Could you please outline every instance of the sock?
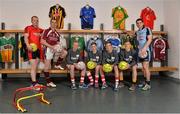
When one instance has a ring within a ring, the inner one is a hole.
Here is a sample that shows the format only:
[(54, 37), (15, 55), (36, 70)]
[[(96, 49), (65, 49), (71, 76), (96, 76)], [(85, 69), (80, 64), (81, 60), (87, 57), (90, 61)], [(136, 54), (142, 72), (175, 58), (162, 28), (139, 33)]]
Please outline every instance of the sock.
[(38, 84), (40, 77), (40, 73), (36, 73), (36, 78)]
[(60, 64), (63, 60), (63, 58), (59, 57), (56, 63), (57, 66), (60, 65)]
[(150, 85), (150, 81), (146, 81), (147, 84)]
[(88, 78), (90, 81), (90, 85), (93, 85), (94, 81), (92, 76), (90, 72), (87, 73)]
[(84, 77), (86, 76), (81, 76), (80, 80), (80, 84), (83, 84), (84, 82)]
[(115, 77), (115, 86), (118, 86), (119, 82), (119, 78), (117, 77)]
[(103, 75), (101, 75), (102, 84), (106, 84), (105, 76)]
[(34, 87), (37, 83), (37, 81), (33, 81), (31, 82)]
[(73, 77), (71, 77), (71, 82), (74, 87), (75, 85), (75, 78)]
[(95, 75), (95, 84), (98, 84), (99, 76), (97, 75)]
[(49, 76), (49, 72), (44, 72), (44, 73), (46, 80), (47, 84), (48, 83), (52, 82), (51, 78)]

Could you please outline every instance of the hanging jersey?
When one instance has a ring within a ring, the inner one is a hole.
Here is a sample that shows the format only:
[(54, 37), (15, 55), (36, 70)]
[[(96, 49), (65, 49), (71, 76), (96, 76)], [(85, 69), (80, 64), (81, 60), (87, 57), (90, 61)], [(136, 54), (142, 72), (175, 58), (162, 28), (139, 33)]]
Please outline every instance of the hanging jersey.
[(45, 41), (46, 40), (47, 43), (51, 45), (56, 45), (59, 41), (60, 43), (60, 35), (56, 30), (54, 31), (50, 28), (48, 29), (46, 29), (43, 33), (42, 37)]
[(152, 30), (154, 27), (154, 20), (156, 20), (156, 16), (153, 10), (149, 8), (144, 8), (141, 12), (140, 16), (143, 21), (145, 26), (150, 28)]
[(20, 39), (19, 43), (20, 55), (22, 61), (28, 61), (29, 60), (28, 57), (28, 50), (24, 40), (24, 36), (23, 35)]
[(155, 38), (153, 42), (153, 56), (154, 60), (160, 61), (161, 60), (165, 60), (166, 58), (166, 51), (169, 47), (167, 40), (160, 38)]
[(127, 11), (123, 8), (119, 6), (114, 8), (113, 8), (112, 12), (113, 22), (113, 27), (114, 29), (123, 30), (125, 29), (125, 21), (128, 17)]
[(115, 50), (118, 54), (120, 52), (121, 42), (120, 38), (116, 37), (109, 37), (106, 39), (104, 40), (107, 41), (111, 43), (113, 48), (113, 50)]
[(97, 50), (100, 51), (104, 50), (103, 49), (103, 42), (101, 38), (93, 37), (95, 38), (90, 38), (87, 42), (86, 50), (88, 51), (92, 51), (91, 49), (91, 45), (94, 41), (95, 42), (97, 46)]
[(57, 23), (57, 29), (63, 29), (64, 25), (64, 19), (66, 15), (65, 10), (64, 8), (59, 5), (56, 9), (56, 5), (55, 5), (51, 7), (50, 8), (49, 12), (49, 16), (51, 19), (55, 19)]
[(80, 14), (81, 22), (81, 28), (84, 29), (93, 29), (94, 18), (96, 17), (95, 11), (94, 8), (93, 8), (90, 6), (83, 6), (85, 7), (81, 8)]
[[(152, 35), (152, 31), (148, 28), (144, 27), (142, 29), (137, 31), (136, 34), (138, 44), (138, 48), (141, 49), (144, 47), (148, 39), (147, 40), (148, 35)], [(148, 46), (147, 51), (150, 51), (150, 47), (149, 48)]]
[(13, 62), (14, 58), (14, 54), (15, 42), (15, 38), (11, 37), (7, 37), (3, 36), (4, 37), (0, 37), (0, 62)]
[(121, 46), (122, 44), (121, 48), (124, 48), (124, 44), (127, 40), (128, 41), (130, 42), (133, 49), (137, 49), (138, 44), (136, 39), (137, 38), (132, 36), (126, 35), (121, 35), (121, 39), (120, 37), (121, 41)]

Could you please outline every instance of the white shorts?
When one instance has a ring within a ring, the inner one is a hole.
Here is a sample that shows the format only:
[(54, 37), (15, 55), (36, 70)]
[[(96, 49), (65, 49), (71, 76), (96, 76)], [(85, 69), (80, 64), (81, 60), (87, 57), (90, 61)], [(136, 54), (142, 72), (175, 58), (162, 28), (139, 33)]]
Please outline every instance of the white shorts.
[(49, 60), (53, 59), (54, 54), (53, 50), (48, 47), (46, 48), (45, 57), (48, 61)]

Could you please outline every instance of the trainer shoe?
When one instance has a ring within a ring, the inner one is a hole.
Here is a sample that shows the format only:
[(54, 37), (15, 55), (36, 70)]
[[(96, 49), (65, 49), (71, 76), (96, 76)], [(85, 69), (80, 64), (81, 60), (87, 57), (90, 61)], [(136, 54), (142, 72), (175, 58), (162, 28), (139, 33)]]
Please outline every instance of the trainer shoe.
[(95, 83), (94, 87), (97, 88), (99, 88), (99, 84), (97, 83)]
[(46, 84), (48, 85), (46, 86), (54, 88), (57, 86), (52, 82)]
[(108, 87), (106, 83), (104, 83), (101, 88), (102, 89), (106, 89)]
[(55, 65), (54, 67), (57, 69), (64, 70), (64, 68), (60, 65)]
[(134, 84), (133, 83), (129, 89), (130, 91), (134, 91), (136, 89), (136, 85)]
[(143, 88), (141, 89), (144, 91), (150, 90), (151, 88), (152, 87), (148, 84), (145, 84)]
[(35, 87), (38, 86), (43, 86), (43, 85), (36, 83), (34, 86), (33, 84), (29, 87), (33, 87), (33, 90), (38, 91), (40, 91), (42, 89), (40, 88)]
[(93, 87), (94, 84), (92, 83), (90, 83), (86, 86), (91, 87)]
[(84, 89), (88, 88), (88, 86), (87, 85), (83, 83), (84, 84), (80, 84), (79, 87), (79, 88)]
[(76, 90), (77, 88), (75, 84), (72, 84), (71, 87), (72, 90)]
[(119, 88), (123, 88), (124, 87), (124, 83), (122, 82), (120, 82), (119, 85), (118, 89)]

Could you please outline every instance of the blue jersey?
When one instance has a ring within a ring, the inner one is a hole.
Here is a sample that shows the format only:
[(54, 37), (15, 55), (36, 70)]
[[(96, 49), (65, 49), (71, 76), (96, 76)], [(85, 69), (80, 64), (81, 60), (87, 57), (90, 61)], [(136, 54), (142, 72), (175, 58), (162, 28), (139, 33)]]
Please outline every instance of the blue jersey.
[[(152, 31), (148, 28), (144, 27), (143, 29), (137, 31), (136, 33), (138, 44), (138, 48), (141, 49), (144, 47), (148, 39), (147, 38), (148, 35), (152, 35)], [(148, 46), (147, 51), (150, 51), (150, 49)]]
[(97, 49), (98, 51), (102, 51), (103, 49), (103, 42), (101, 38), (96, 37), (94, 38), (90, 38), (87, 43), (87, 51), (92, 51), (91, 49), (91, 45), (94, 41), (97, 45)]
[(80, 14), (81, 22), (81, 28), (84, 29), (93, 29), (93, 25), (94, 19), (96, 16), (94, 8), (93, 8), (90, 6), (83, 6), (85, 7), (81, 8)]

